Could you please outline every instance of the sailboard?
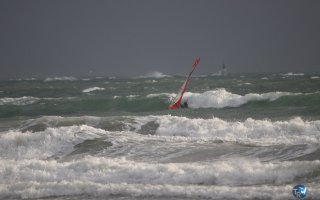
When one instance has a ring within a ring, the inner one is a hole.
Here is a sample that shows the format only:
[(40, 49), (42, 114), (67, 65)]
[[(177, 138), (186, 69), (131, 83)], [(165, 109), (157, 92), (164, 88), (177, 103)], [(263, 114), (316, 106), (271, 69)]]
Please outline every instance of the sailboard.
[(187, 78), (183, 84), (182, 85), (176, 96), (173, 100), (172, 103), (168, 108), (171, 110), (177, 110), (180, 106), (183, 96), (185, 92), (186, 91), (190, 81), (191, 76), (193, 72), (199, 63), (200, 62), (200, 58), (196, 59), (192, 67), (192, 71), (189, 74)]

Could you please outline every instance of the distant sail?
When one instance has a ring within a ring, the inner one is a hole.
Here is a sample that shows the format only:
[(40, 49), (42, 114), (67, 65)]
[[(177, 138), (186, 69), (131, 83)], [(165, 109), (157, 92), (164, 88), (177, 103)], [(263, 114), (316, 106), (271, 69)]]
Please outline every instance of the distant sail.
[(174, 110), (178, 109), (179, 108), (184, 94), (187, 89), (187, 88), (189, 84), (190, 79), (193, 72), (199, 63), (200, 62), (200, 58), (199, 58), (197, 59), (196, 59), (193, 65), (193, 69), (192, 70), (189, 74), (187, 78), (181, 87), (175, 98), (174, 97), (173, 102), (169, 107), (169, 109)]

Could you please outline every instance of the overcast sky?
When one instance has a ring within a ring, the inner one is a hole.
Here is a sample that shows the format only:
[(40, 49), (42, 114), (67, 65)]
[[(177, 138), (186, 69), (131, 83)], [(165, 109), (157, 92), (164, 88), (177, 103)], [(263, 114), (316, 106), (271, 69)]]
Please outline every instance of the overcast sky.
[(202, 57), (197, 74), (210, 74), (218, 71), (224, 61), (230, 72), (238, 73), (247, 72), (320, 72), (320, 1), (316, 0), (211, 0), (89, 0), (18, 0), (0, 0), (0, 78), (71, 76), (138, 76), (155, 70), (168, 74), (186, 74), (190, 70), (195, 58)]

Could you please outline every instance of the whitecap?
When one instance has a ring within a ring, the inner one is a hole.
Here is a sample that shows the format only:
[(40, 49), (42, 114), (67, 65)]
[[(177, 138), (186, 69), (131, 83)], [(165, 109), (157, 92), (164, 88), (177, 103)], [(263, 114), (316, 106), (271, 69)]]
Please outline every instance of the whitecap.
[(130, 99), (138, 97), (140, 95), (130, 95), (126, 96), (126, 97)]
[(24, 97), (20, 97), (14, 98), (8, 97), (0, 98), (0, 105), (14, 105), (21, 106), (33, 104), (39, 101), (40, 99), (40, 98), (29, 96), (22, 96)]
[(130, 124), (138, 131), (142, 126), (151, 122), (155, 123), (159, 125), (155, 131), (155, 136), (164, 137), (165, 140), (172, 140), (173, 138), (177, 141), (187, 141), (191, 140), (208, 141), (220, 141), (240, 143), (245, 144), (265, 146), (285, 144), (288, 145), (311, 144), (320, 144), (320, 121), (306, 121), (298, 117), (285, 121), (257, 120), (249, 118), (244, 121), (226, 121), (215, 117), (211, 119), (194, 119), (183, 117), (166, 115), (162, 116), (155, 116), (135, 117), (135, 124)]
[(285, 74), (281, 74), (279, 75), (286, 76), (303, 76), (306, 74), (302, 73), (297, 73), (289, 72)]
[(98, 91), (105, 90), (105, 88), (97, 87), (93, 87), (89, 88), (82, 90), (82, 92), (87, 93), (94, 91)]
[(64, 76), (66, 77), (52, 77), (54, 78), (50, 77), (49, 77), (44, 80), (45, 82), (58, 81), (74, 81), (78, 80), (78, 79), (74, 77), (70, 77)]
[[(269, 163), (264, 163), (257, 160), (245, 159), (238, 159), (222, 161), (211, 163), (149, 163), (127, 160), (124, 158), (108, 158), (87, 156), (83, 158), (68, 162), (59, 162), (55, 160), (48, 161), (31, 159), (32, 160), (1, 160), (5, 167), (0, 173), (0, 197), (11, 196), (17, 196), (21, 198), (40, 198), (54, 196), (79, 195), (86, 195), (103, 197), (117, 195), (139, 197), (147, 196), (154, 197), (208, 198), (227, 199), (255, 199), (263, 197), (263, 199), (287, 199), (291, 195), (292, 185), (288, 184), (302, 177), (308, 176), (320, 167), (320, 161), (292, 161)], [(317, 188), (320, 184), (312, 184), (312, 187), (308, 185), (310, 190)]]
[(156, 71), (152, 71), (154, 72), (150, 72), (144, 75), (136, 77), (137, 78), (160, 78), (171, 77), (171, 76), (161, 73), (163, 72)]
[(106, 133), (105, 131), (88, 126), (84, 125), (79, 126), (74, 126), (54, 128), (48, 128), (43, 131), (35, 132), (22, 132), (18, 130), (11, 130), (0, 134), (0, 158), (21, 159), (45, 159), (58, 153), (62, 155), (66, 154), (72, 150), (74, 145), (78, 144), (86, 139), (90, 139), (98, 137), (98, 135)]
[(173, 98), (177, 95), (174, 93), (154, 93), (146, 95), (147, 98), (152, 98), (164, 96), (171, 98)]
[(257, 101), (266, 100), (273, 101), (283, 96), (295, 95), (299, 95), (301, 93), (279, 92), (272, 92), (259, 94), (255, 93), (250, 93), (243, 96), (226, 91), (223, 87), (220, 89), (207, 91), (203, 93), (198, 93), (186, 92), (183, 98), (183, 101), (187, 101), (190, 108), (211, 108), (209, 107), (215, 108), (234, 107), (238, 107), (247, 103), (251, 101)]

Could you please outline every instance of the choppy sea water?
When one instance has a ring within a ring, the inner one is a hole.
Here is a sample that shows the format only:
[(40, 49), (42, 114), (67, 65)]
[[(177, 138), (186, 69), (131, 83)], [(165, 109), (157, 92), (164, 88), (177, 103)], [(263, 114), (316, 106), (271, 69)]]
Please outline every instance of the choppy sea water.
[(224, 77), (210, 76), (192, 77), (189, 89), (184, 98), (190, 108), (171, 111), (166, 109), (185, 78), (174, 76), (155, 78), (91, 78), (59, 77), (43, 79), (28, 79), (0, 81), (0, 199), (7, 199), (151, 199), (170, 199), (174, 200), (191, 199), (293, 199), (292, 188), (299, 183), (308, 187), (308, 199), (320, 199), (320, 75), (296, 74), (233, 75)]

